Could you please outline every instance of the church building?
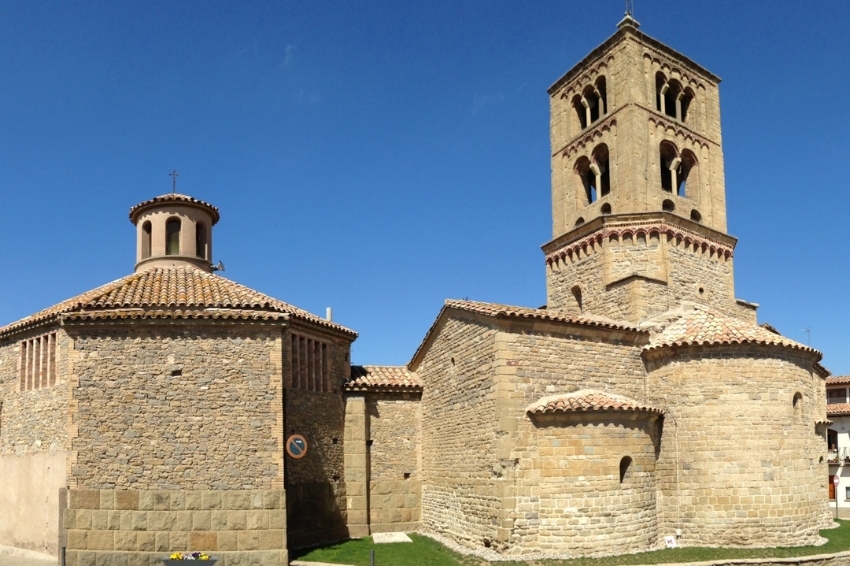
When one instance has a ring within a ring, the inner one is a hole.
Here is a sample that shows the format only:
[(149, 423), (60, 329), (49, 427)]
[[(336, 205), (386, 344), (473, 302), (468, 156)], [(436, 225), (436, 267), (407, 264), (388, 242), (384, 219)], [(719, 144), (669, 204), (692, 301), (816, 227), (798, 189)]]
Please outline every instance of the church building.
[(542, 248), (548, 302), (539, 308), (447, 299), (407, 366), (351, 366), (349, 350), (357, 332), (219, 276), (212, 265), (213, 230), (220, 218), (216, 206), (179, 193), (156, 197), (129, 209), (137, 237), (134, 273), (0, 328), (0, 543), (66, 558), (68, 566), (152, 566), (171, 551), (203, 550), (220, 558), (222, 566), (288, 564), (288, 549), (384, 531), (416, 530), (510, 557), (611, 555), (657, 549), (672, 541), (681, 546), (780, 546), (816, 544), (831, 524), (827, 493), (825, 369), (819, 352), (758, 323), (755, 304), (734, 297), (734, 238), (727, 233), (718, 76), (649, 36), (627, 14), (615, 33), (550, 87), (553, 236)]

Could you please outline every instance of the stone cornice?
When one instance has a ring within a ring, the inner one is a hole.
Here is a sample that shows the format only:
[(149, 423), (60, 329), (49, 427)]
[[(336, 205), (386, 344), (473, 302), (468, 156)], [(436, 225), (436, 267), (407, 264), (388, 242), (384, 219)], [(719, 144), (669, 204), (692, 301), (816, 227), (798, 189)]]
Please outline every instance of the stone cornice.
[(687, 57), (657, 40), (630, 26), (624, 26), (577, 63), (550, 87), (547, 91), (551, 96), (581, 73), (597, 59), (603, 56), (606, 51), (627, 38), (631, 38), (643, 46), (645, 52), (647, 45), (667, 57), (672, 57), (676, 62), (676, 66), (685, 68), (707, 80), (716, 84), (720, 82), (720, 78)]

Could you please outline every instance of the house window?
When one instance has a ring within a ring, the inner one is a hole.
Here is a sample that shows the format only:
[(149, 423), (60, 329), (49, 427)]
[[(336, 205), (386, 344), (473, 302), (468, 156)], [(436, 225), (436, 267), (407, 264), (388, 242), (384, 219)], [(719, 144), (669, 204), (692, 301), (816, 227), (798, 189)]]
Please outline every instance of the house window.
[(846, 487), (845, 490), (845, 499), (850, 500), (850, 487)]
[(831, 389), (827, 391), (827, 404), (837, 404), (846, 402), (846, 388), (841, 388), (839, 389)]
[(332, 391), (329, 377), (328, 344), (303, 336), (291, 334), (291, 343), (290, 383), (292, 388), (310, 391), (325, 392)]
[(46, 388), (56, 384), (56, 344), (57, 334), (53, 332), (37, 337), (28, 339), (21, 342), (20, 368), (19, 375), (19, 386), (21, 391), (26, 391)]
[(174, 218), (167, 220), (166, 227), (166, 255), (180, 255), (180, 233), (181, 223), (179, 219)]

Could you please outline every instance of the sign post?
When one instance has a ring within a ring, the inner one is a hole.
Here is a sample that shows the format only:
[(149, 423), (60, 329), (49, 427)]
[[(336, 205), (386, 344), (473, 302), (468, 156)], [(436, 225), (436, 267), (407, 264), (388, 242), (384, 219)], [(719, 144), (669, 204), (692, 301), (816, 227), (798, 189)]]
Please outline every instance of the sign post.
[(838, 473), (833, 477), (833, 481), (835, 493), (835, 518), (838, 519), (838, 488), (840, 479)]

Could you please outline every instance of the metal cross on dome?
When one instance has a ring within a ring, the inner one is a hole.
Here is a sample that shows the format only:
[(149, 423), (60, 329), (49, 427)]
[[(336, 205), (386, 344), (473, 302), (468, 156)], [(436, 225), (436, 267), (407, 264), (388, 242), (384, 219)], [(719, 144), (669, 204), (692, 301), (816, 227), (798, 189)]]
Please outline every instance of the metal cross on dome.
[(176, 179), (179, 175), (179, 173), (175, 170), (174, 170), (168, 175), (172, 177), (172, 194), (176, 193)]
[(626, 11), (625, 9), (626, 16), (627, 15), (632, 15), (634, 10), (634, 1), (632, 0), (625, 0)]

